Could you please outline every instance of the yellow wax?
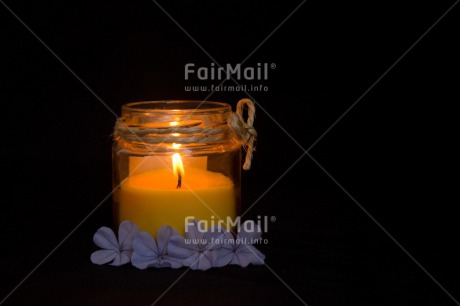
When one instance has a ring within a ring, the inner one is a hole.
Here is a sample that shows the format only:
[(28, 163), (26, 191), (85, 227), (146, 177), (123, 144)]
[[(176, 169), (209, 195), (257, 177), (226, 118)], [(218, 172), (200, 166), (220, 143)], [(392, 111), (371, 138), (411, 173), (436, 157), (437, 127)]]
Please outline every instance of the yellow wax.
[(229, 216), (233, 221), (236, 216), (236, 207), (234, 186), (231, 180), (223, 174), (194, 168), (186, 168), (182, 180), (182, 187), (177, 189), (177, 177), (168, 169), (163, 168), (148, 171), (128, 177), (121, 185), (119, 193), (119, 221), (129, 220), (135, 223), (142, 230), (147, 231), (155, 237), (159, 228), (164, 225), (168, 225), (174, 228), (183, 235), (185, 231), (185, 219), (188, 215), (200, 220), (214, 220), (215, 225), (220, 218), (226, 221)]

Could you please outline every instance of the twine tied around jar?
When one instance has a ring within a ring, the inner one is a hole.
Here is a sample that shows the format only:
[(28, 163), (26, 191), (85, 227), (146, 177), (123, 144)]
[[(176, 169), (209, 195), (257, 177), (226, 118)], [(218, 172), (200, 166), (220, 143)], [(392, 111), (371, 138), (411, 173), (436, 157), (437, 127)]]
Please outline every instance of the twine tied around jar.
[[(255, 115), (255, 105), (250, 99), (244, 98), (239, 101), (235, 113), (231, 113), (227, 121), (228, 124), (231, 128), (236, 134), (246, 152), (245, 161), (243, 165), (243, 170), (249, 170), (251, 166), (252, 159), (255, 148), (254, 144), (257, 136), (257, 133), (253, 126)], [(243, 116), (243, 112), (246, 105), (248, 109), (248, 118), (246, 122), (244, 121)]]
[[(177, 126), (168, 126), (156, 128), (133, 126), (129, 126), (124, 122), (123, 118), (119, 118), (116, 123), (114, 130), (114, 137), (129, 142), (143, 142), (151, 144), (155, 144), (172, 142), (188, 144), (193, 143), (210, 143), (228, 139), (228, 127), (234, 134), (246, 152), (245, 160), (243, 166), (244, 170), (250, 170), (257, 133), (253, 126), (255, 115), (255, 105), (250, 99), (244, 98), (237, 103), (236, 112), (230, 112), (227, 121), (227, 126), (219, 126), (201, 127), (187, 126), (183, 127)], [(247, 107), (247, 120), (244, 122), (243, 114), (245, 106)]]

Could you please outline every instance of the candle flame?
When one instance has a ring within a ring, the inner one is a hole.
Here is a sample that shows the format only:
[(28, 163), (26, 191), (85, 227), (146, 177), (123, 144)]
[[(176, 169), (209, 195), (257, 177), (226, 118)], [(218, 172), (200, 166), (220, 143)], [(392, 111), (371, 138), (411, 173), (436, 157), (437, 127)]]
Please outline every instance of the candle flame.
[[(172, 156), (173, 173), (178, 179), (177, 187), (175, 188), (179, 189), (181, 188), (182, 180), (183, 175), (184, 177), (184, 170), (182, 161), (181, 157), (179, 153), (174, 153)], [(180, 145), (182, 144), (172, 143), (172, 148), (174, 149), (178, 149), (182, 146)]]
[(179, 122), (175, 121), (171, 122), (168, 124), (171, 126), (178, 126), (179, 124)]
[(181, 157), (179, 153), (174, 153), (172, 156), (173, 172), (176, 177), (184, 176), (184, 170), (182, 161)]

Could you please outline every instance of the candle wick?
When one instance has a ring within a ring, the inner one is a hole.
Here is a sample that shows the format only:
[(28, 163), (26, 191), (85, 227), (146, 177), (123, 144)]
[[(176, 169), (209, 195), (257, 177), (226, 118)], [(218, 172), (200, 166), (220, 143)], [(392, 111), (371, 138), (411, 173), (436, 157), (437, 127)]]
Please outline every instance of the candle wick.
[(181, 188), (182, 181), (182, 177), (180, 173), (178, 173), (178, 182), (176, 188), (179, 189)]

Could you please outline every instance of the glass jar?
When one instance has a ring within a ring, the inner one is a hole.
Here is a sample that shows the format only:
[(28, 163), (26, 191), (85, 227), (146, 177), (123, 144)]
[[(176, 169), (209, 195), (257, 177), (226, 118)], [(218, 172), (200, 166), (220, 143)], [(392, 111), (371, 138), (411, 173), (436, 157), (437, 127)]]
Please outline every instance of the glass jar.
[(149, 101), (130, 103), (122, 106), (122, 114), (115, 127), (115, 142), (113, 148), (113, 184), (115, 189), (113, 199), (114, 217), (116, 225), (125, 220), (133, 221), (141, 230), (146, 231), (155, 236), (161, 226), (168, 225), (176, 229), (179, 233), (184, 234), (185, 224), (194, 219), (203, 220), (202, 224), (227, 226), (230, 217), (233, 222), (240, 211), (241, 145), (232, 129), (227, 125), (227, 119), (231, 113), (231, 106), (225, 103), (204, 101)]

